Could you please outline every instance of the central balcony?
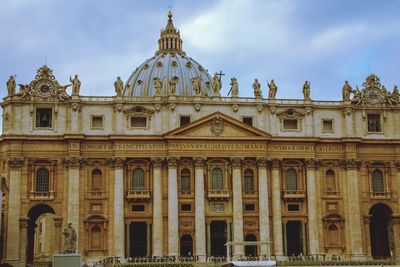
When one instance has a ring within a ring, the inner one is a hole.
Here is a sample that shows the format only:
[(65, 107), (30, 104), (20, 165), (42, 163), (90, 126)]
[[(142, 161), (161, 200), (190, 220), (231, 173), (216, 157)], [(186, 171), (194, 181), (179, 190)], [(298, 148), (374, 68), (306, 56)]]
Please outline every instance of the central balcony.
[(207, 197), (209, 200), (216, 201), (227, 201), (230, 197), (230, 191), (227, 189), (217, 189), (219, 190), (213, 189), (209, 189), (207, 193)]
[(283, 190), (282, 197), (283, 195), (283, 199), (294, 200), (303, 200), (305, 197), (305, 191), (303, 190)]
[(127, 192), (127, 196), (126, 196), (128, 201), (139, 202), (146, 202), (150, 201), (151, 197), (151, 190), (128, 190)]

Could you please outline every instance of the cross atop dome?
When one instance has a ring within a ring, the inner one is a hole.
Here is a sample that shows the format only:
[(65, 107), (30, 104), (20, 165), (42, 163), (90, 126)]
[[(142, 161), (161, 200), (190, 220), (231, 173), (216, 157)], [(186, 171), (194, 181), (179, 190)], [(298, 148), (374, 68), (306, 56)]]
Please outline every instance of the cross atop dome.
[(174, 27), (172, 19), (173, 15), (171, 11), (169, 11), (167, 17), (168, 15), (168, 21), (166, 27), (161, 31), (160, 38), (158, 41), (159, 47), (159, 49), (156, 54), (158, 54), (164, 52), (174, 52), (183, 53), (182, 48), (182, 44), (183, 42), (180, 37), (180, 32)]

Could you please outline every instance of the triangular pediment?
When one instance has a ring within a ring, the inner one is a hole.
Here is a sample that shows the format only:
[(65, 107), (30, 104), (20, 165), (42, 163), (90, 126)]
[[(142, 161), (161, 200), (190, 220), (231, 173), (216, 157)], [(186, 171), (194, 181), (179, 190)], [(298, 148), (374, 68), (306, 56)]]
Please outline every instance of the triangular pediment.
[(184, 138), (193, 138), (230, 139), (250, 139), (263, 140), (270, 139), (271, 135), (259, 129), (245, 124), (240, 121), (233, 118), (220, 112), (216, 112), (192, 122), (189, 124), (178, 128), (163, 135), (167, 138), (179, 139)]

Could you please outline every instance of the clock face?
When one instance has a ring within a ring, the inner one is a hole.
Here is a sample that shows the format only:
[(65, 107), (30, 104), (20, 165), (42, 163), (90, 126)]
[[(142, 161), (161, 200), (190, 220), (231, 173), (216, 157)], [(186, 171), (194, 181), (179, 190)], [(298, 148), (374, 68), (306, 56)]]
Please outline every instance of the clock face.
[(374, 104), (375, 104), (379, 103), (380, 99), (381, 99), (382, 95), (379, 89), (377, 88), (368, 88), (365, 92), (366, 97), (369, 103)]
[(36, 89), (37, 94), (43, 97), (48, 97), (52, 94), (54, 90), (53, 91), (53, 86), (51, 82), (47, 81), (41, 81), (37, 84)]

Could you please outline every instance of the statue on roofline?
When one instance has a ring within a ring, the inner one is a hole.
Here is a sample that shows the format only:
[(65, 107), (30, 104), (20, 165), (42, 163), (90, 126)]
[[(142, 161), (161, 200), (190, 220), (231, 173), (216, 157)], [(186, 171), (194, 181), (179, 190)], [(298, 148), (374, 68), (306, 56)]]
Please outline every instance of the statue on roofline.
[(352, 87), (349, 85), (348, 81), (345, 81), (345, 85), (344, 83), (342, 90), (343, 100), (345, 101), (349, 101), (350, 99), (350, 95), (352, 91)]
[(269, 88), (269, 99), (274, 100), (276, 96), (277, 90), (278, 89), (273, 79), (272, 78), (271, 83), (270, 82), (269, 84), (267, 80), (267, 84)]
[(303, 86), (303, 91), (304, 99), (306, 100), (310, 100), (310, 94), (311, 92), (310, 83), (309, 81), (305, 81), (305, 82)]
[(73, 80), (71, 76), (70, 79), (70, 80), (72, 84), (72, 96), (76, 96), (79, 95), (80, 88), (81, 84), (81, 82), (78, 78), (78, 75), (75, 75)]
[(119, 75), (114, 83), (115, 90), (116, 94), (116, 96), (122, 96), (123, 92), (124, 85), (123, 81), (122, 81), (120, 76)]
[(11, 75), (6, 84), (7, 84), (7, 89), (9, 97), (10, 96), (15, 95), (16, 83), (15, 79), (15, 75)]
[(258, 79), (255, 79), (255, 80), (252, 86), (254, 90), (254, 94), (257, 99), (261, 99), (260, 98), (262, 99), (262, 95), (261, 86), (259, 82), (258, 83)]
[(231, 78), (231, 84), (230, 82), (231, 87), (230, 91), (228, 94), (228, 96), (230, 92), (232, 94), (230, 95), (233, 97), (238, 97), (239, 95), (239, 86), (236, 78), (234, 77)]

